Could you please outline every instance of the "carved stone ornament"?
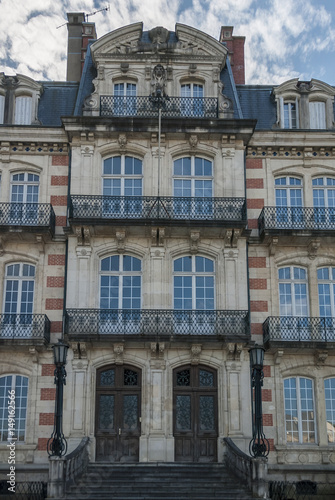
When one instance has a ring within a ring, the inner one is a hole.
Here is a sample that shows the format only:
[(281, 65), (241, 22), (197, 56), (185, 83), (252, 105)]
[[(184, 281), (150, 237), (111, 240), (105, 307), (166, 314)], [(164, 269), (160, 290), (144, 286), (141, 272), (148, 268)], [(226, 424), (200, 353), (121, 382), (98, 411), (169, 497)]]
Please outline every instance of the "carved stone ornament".
[(200, 232), (198, 231), (191, 231), (190, 236), (190, 251), (192, 254), (196, 254), (198, 251), (198, 247), (200, 239)]
[(159, 96), (164, 96), (166, 95), (165, 91), (166, 83), (166, 71), (162, 65), (158, 64), (153, 68), (151, 85), (152, 87), (152, 95), (156, 96), (161, 95)]
[(189, 143), (192, 148), (196, 148), (196, 147), (198, 143), (198, 136), (196, 135), (191, 135), (189, 139)]
[(122, 344), (115, 344), (114, 347), (115, 360), (115, 364), (120, 365), (124, 364), (123, 363), (124, 347), (124, 345)]
[(126, 134), (120, 134), (118, 138), (118, 140), (119, 146), (121, 150), (125, 149), (125, 148), (127, 144), (127, 138)]
[(125, 231), (117, 231), (116, 234), (117, 246), (117, 250), (119, 253), (123, 253), (125, 249), (125, 239), (126, 235)]
[(316, 240), (311, 240), (308, 246), (308, 252), (309, 258), (310, 260), (314, 260), (316, 258), (318, 249), (319, 249), (321, 243), (319, 239), (314, 239)]
[(193, 344), (191, 347), (191, 363), (192, 365), (196, 365), (200, 363), (200, 356), (202, 349), (202, 345), (200, 344)]
[(166, 28), (159, 26), (150, 30), (148, 33), (150, 39), (153, 44), (162, 44), (167, 42), (169, 36), (169, 32)]

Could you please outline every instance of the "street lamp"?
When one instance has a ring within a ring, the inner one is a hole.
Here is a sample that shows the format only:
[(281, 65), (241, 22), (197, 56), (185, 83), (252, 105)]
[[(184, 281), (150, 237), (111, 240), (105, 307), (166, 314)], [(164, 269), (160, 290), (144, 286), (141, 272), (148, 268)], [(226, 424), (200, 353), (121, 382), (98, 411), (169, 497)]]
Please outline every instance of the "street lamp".
[(261, 389), (263, 385), (263, 378), (264, 376), (263, 371), (264, 355), (265, 349), (257, 345), (249, 350), (250, 359), (251, 381), (251, 393), (252, 415), (252, 422), (253, 436), (250, 442), (249, 447), (250, 455), (256, 458), (259, 457), (267, 457), (269, 453), (269, 443), (263, 431), (262, 410), (262, 396)]
[(54, 416), (54, 428), (51, 436), (48, 442), (47, 447), (48, 455), (61, 457), (67, 452), (67, 443), (62, 430), (63, 408), (63, 387), (66, 383), (66, 372), (65, 368), (67, 353), (69, 346), (61, 341), (60, 339), (57, 344), (53, 345), (54, 362), (56, 367), (54, 373), (55, 378), (54, 382), (56, 386), (55, 411)]

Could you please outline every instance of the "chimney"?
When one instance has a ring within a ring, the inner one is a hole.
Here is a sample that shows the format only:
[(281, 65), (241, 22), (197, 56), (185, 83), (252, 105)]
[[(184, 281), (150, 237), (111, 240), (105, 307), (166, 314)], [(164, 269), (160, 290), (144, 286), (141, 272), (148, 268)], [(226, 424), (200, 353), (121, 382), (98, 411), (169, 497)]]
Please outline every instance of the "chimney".
[(96, 39), (97, 37), (96, 31), (94, 23), (85, 22), (85, 13), (67, 13), (68, 21), (68, 42), (67, 65), (67, 70), (66, 81), (79, 81), (81, 77), (83, 67), (87, 50), (88, 42), (91, 39)]
[(219, 41), (225, 44), (227, 48), (230, 61), (234, 78), (236, 84), (245, 84), (245, 68), (244, 53), (245, 37), (241, 36), (234, 36), (232, 35), (234, 27), (230, 26), (222, 26), (221, 29)]

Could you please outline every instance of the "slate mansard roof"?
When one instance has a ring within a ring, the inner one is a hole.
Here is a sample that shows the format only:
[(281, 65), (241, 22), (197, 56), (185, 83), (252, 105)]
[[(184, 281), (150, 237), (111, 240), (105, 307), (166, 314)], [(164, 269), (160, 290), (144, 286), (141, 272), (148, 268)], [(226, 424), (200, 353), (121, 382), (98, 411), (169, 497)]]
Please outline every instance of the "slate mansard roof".
[(79, 86), (78, 82), (40, 82), (43, 87), (43, 92), (40, 98), (38, 110), (38, 118), (42, 126), (58, 127), (62, 126), (61, 116), (68, 116), (73, 114)]

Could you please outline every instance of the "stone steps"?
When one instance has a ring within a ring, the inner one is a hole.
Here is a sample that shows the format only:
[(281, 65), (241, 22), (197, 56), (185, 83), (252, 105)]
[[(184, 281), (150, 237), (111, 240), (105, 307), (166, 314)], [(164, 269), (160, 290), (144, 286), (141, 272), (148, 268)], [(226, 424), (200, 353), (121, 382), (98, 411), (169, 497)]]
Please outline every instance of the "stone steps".
[(101, 462), (90, 464), (84, 476), (68, 489), (66, 499), (87, 500), (96, 499), (103, 500), (107, 499), (112, 500), (184, 500), (188, 499), (197, 500), (252, 500), (252, 495), (231, 472), (226, 469), (223, 464), (176, 463), (132, 464), (113, 464)]

